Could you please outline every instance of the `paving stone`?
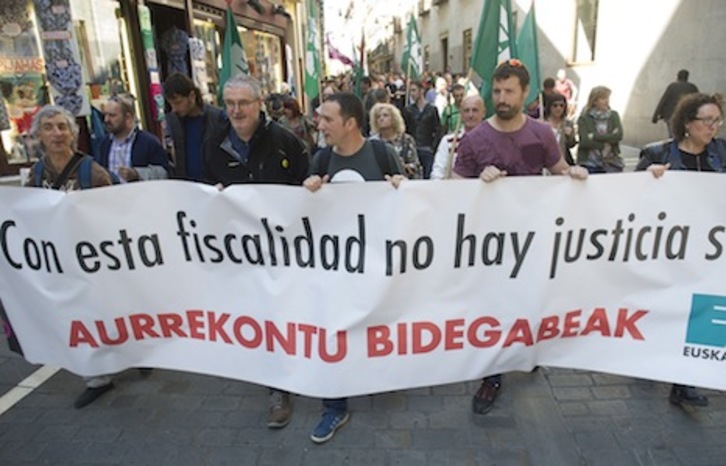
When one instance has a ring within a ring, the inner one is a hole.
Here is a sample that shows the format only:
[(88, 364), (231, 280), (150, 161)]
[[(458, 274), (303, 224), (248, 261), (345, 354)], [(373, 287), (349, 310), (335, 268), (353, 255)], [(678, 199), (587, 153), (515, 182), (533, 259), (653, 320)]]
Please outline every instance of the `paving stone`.
[(629, 413), (627, 404), (620, 400), (612, 400), (608, 401), (591, 401), (587, 402), (588, 407), (593, 415), (601, 415), (605, 416), (620, 415), (624, 415)]
[(607, 386), (598, 386), (592, 387), (592, 392), (596, 398), (604, 400), (621, 399), (626, 399), (631, 397), (630, 391), (628, 385), (609, 385)]
[(563, 416), (576, 416), (591, 415), (590, 411), (586, 403), (578, 402), (559, 402), (559, 409)]
[(206, 428), (200, 430), (198, 433), (194, 443), (198, 445), (210, 446), (214, 447), (219, 446), (231, 446), (236, 444), (238, 432), (236, 429), (224, 428)]
[(552, 391), (554, 396), (556, 400), (561, 401), (593, 400), (593, 394), (590, 387), (555, 387)]
[(409, 410), (402, 412), (394, 412), (389, 415), (389, 424), (392, 429), (424, 429), (428, 427), (428, 415), (418, 411)]
[[(381, 465), (385, 465), (387, 460), (387, 452), (383, 450), (359, 449), (350, 449), (346, 464), (348, 466), (362, 466)], [(291, 462), (286, 464), (292, 464)]]
[(374, 432), (374, 443), (376, 448), (395, 449), (404, 449), (411, 448), (412, 444), (412, 434), (410, 430), (392, 429), (385, 430)]
[(416, 449), (433, 450), (447, 448), (467, 447), (469, 441), (468, 436), (463, 436), (458, 429), (428, 429), (426, 430), (419, 430), (411, 431), (412, 439), (412, 447)]
[(83, 426), (77, 432), (74, 441), (78, 442), (78, 441), (90, 443), (114, 443), (119, 437), (121, 435), (122, 429), (118, 427), (100, 426)]
[(549, 383), (552, 387), (584, 387), (593, 385), (593, 381), (590, 374), (582, 373), (575, 374), (552, 374), (547, 376)]

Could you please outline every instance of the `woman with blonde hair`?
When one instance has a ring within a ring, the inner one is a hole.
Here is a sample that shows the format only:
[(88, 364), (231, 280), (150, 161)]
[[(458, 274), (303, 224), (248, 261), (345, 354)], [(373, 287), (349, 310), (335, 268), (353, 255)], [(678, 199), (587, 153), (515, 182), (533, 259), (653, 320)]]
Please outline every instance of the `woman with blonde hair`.
[(400, 112), (394, 105), (386, 103), (377, 103), (372, 108), (370, 114), (371, 139), (379, 139), (387, 143), (393, 147), (400, 160), (406, 175), (409, 179), (422, 179), (423, 175), (423, 168), (418, 156), (415, 139), (405, 132), (405, 124), (402, 116)]
[(623, 172), (624, 163), (620, 153), (619, 143), (623, 137), (623, 131), (619, 114), (610, 108), (609, 101), (611, 90), (604, 86), (596, 86), (591, 90), (587, 104), (578, 120), (579, 147), (578, 152), (578, 164), (586, 168), (591, 173), (602, 173)]

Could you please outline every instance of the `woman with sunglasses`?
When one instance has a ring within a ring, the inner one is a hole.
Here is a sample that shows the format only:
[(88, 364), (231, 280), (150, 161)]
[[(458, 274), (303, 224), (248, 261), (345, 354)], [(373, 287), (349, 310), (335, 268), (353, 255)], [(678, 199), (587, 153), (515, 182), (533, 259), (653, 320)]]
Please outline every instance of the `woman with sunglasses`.
[[(686, 170), (704, 172), (726, 172), (726, 140), (715, 137), (723, 122), (723, 105), (721, 96), (697, 93), (687, 95), (680, 100), (671, 118), (670, 123), (674, 138), (666, 141), (649, 144), (641, 152), (636, 170), (648, 170), (657, 178), (662, 177), (667, 170)], [(691, 386), (673, 384), (668, 400), (673, 404), (687, 404), (697, 406), (708, 406), (708, 398)]]
[(575, 165), (571, 152), (571, 148), (578, 144), (575, 133), (574, 124), (567, 116), (567, 102), (564, 95), (557, 93), (552, 93), (545, 101), (544, 116), (545, 120), (551, 126), (562, 153), (569, 165)]

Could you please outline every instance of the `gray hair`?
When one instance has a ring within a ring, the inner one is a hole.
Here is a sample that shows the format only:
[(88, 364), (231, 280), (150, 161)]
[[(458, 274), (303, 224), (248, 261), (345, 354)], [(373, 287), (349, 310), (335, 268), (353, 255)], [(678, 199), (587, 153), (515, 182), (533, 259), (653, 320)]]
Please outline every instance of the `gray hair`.
[(60, 106), (54, 105), (45, 105), (34, 117), (30, 130), (30, 134), (32, 138), (39, 142), (42, 147), (42, 142), (40, 142), (39, 135), (43, 120), (60, 115), (64, 116), (73, 136), (72, 146), (73, 150), (77, 150), (79, 132), (79, 128), (73, 115), (66, 109)]
[(228, 79), (224, 85), (223, 90), (225, 90), (228, 88), (234, 88), (247, 87), (251, 89), (253, 93), (255, 99), (262, 99), (262, 91), (261, 86), (258, 80), (251, 76), (247, 75), (238, 74)]

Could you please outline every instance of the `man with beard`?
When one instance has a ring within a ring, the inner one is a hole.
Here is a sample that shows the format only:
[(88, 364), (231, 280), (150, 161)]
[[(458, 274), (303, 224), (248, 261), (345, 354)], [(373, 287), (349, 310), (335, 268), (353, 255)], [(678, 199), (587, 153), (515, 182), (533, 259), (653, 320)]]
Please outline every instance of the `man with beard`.
[[(507, 175), (516, 176), (541, 175), (545, 168), (551, 173), (557, 175), (567, 175), (576, 179), (586, 179), (588, 174), (586, 168), (568, 165), (561, 153), (557, 142), (549, 125), (535, 120), (523, 113), (524, 102), (529, 92), (530, 76), (525, 66), (518, 59), (510, 59), (500, 64), (494, 72), (492, 91), (496, 113), (466, 135), (460, 143), (453, 173), (453, 178), (480, 178), (487, 183)], [(501, 388), (502, 374), (497, 374), (484, 378), (472, 401), (472, 408), (475, 414), (485, 414), (490, 411)]]
[(128, 95), (117, 95), (112, 97), (104, 104), (104, 121), (108, 134), (101, 144), (99, 154), (96, 161), (110, 172), (118, 181), (125, 182), (144, 180), (163, 179), (167, 178), (169, 161), (168, 156), (159, 139), (153, 134), (138, 128), (135, 115), (134, 98)]

